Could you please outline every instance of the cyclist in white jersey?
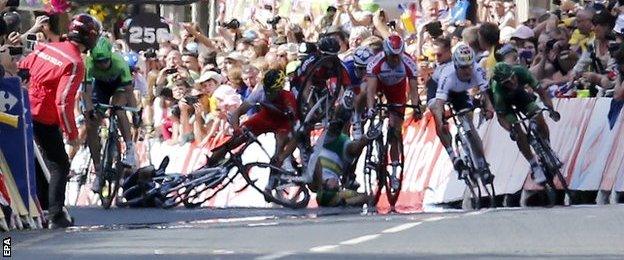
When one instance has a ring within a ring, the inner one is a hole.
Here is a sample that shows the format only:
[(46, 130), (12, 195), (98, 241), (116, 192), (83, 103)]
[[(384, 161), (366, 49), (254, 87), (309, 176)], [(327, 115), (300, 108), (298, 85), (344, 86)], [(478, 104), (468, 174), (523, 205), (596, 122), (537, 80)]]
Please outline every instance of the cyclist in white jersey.
[[(431, 107), (435, 120), (437, 134), (451, 159), (456, 170), (463, 168), (463, 163), (453, 150), (452, 145), (452, 137), (448, 129), (444, 123), (444, 106), (448, 101), (456, 112), (466, 108), (473, 108), (472, 101), (467, 92), (474, 88), (478, 88), (481, 92), (485, 92), (488, 88), (488, 83), (485, 70), (475, 63), (473, 50), (467, 45), (463, 44), (457, 46), (452, 55), (453, 63), (453, 69), (447, 69), (445, 74), (441, 76), (436, 94), (435, 99)], [(486, 119), (491, 119), (495, 111), (488, 94), (483, 93)], [(478, 147), (478, 153), (484, 154), (483, 146), (476, 131), (471, 131), (475, 135), (472, 140), (479, 140)], [(487, 176), (487, 179), (491, 179), (491, 176)], [(478, 157), (484, 158), (483, 155)]]

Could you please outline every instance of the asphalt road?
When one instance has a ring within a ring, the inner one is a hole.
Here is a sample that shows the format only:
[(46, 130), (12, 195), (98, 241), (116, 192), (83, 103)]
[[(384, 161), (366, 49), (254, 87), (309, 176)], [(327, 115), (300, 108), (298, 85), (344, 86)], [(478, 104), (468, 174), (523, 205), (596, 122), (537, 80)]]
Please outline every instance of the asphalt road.
[(532, 258), (616, 259), (624, 259), (624, 205), (610, 206), (587, 206), (517, 209), (500, 209), (465, 212), (458, 211), (438, 213), (374, 215), (361, 214), (359, 209), (327, 209), (298, 211), (282, 209), (256, 209), (144, 210), (117, 209), (106, 211), (95, 208), (71, 209), (78, 226), (66, 230), (48, 231), (14, 231), (2, 235), (12, 237), (12, 254), (17, 259), (134, 259), (176, 258), (225, 259), (339, 259), (365, 258), (369, 259), (418, 258), (440, 259), (455, 258), (467, 259)]

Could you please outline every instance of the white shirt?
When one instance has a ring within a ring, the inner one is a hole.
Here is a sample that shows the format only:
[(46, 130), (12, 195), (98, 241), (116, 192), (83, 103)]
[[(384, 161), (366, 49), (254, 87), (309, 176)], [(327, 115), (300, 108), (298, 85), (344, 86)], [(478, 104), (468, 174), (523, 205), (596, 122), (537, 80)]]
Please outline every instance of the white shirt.
[(479, 87), (482, 92), (488, 88), (488, 82), (485, 70), (475, 63), (471, 79), (467, 82), (459, 80), (457, 73), (453, 65), (452, 69), (448, 69), (440, 78), (440, 80), (438, 83), (438, 88), (436, 94), (436, 99), (444, 100), (444, 101), (448, 100), (448, 93), (453, 92), (459, 93), (467, 91), (474, 87)]

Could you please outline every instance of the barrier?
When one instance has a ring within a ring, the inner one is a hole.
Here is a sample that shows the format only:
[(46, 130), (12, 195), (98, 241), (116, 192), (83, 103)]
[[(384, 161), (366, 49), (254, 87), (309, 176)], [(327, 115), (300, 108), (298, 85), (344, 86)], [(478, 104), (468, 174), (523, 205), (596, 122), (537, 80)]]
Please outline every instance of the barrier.
[[(624, 191), (624, 138), (624, 112), (619, 111), (612, 127), (607, 116), (610, 109), (611, 98), (601, 99), (563, 99), (555, 101), (555, 106), (562, 116), (561, 120), (555, 123), (547, 117), (551, 135), (551, 145), (565, 164), (562, 172), (573, 190), (597, 191)], [(402, 191), (396, 206), (396, 211), (404, 213), (425, 211), (428, 205), (452, 202), (461, 199), (466, 185), (458, 180), (451, 163), (436, 134), (433, 118), (426, 112), (424, 118), (417, 122), (407, 122), (404, 128), (405, 173)], [(528, 163), (520, 153), (515, 143), (510, 140), (509, 135), (494, 119), (481, 124), (478, 130), (484, 144), (486, 157), (495, 176), (494, 183), (498, 194), (513, 194), (523, 189), (540, 189), (529, 177), (530, 168)], [(171, 160), (167, 173), (187, 173), (203, 165), (210, 149), (224, 141), (210, 139), (190, 144), (176, 145), (154, 142), (137, 144), (138, 157), (143, 165), (149, 164), (150, 158), (153, 165), (158, 165), (164, 156), (169, 156)], [(250, 188), (238, 193), (234, 192), (246, 185), (244, 179), (240, 177), (203, 206), (224, 207), (271, 207), (258, 192)], [(251, 146), (243, 157), (244, 161), (268, 161), (258, 147)], [(274, 140), (270, 134), (258, 137), (271, 154)], [(383, 195), (377, 207), (380, 212), (389, 210), (388, 200)], [(361, 183), (363, 179), (362, 163), (358, 167), (358, 179)], [(312, 199), (309, 207), (316, 207), (316, 202)], [(80, 201), (77, 205), (86, 205), (87, 201)], [(147, 158), (148, 147), (151, 152)], [(452, 127), (451, 132), (457, 131)]]
[(0, 226), (9, 228), (36, 227), (41, 227), (41, 210), (37, 198), (36, 192), (33, 138), (33, 133), (29, 101), (27, 91), (21, 87), (19, 77), (0, 79), (0, 112), (17, 117), (17, 124), (0, 124), (0, 161), (0, 171), (2, 175), (1, 188), (3, 198), (0, 202), (5, 206), (3, 211), (5, 223), (0, 223)]

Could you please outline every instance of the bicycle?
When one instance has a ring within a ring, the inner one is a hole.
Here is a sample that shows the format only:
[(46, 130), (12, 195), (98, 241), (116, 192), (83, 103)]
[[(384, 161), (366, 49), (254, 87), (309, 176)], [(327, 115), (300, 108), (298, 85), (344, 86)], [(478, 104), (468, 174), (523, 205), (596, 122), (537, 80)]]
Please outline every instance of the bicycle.
[(135, 108), (122, 106), (117, 106), (97, 103), (99, 104), (95, 104), (95, 110), (102, 113), (106, 119), (108, 116), (108, 127), (101, 126), (99, 132), (104, 144), (101, 151), (101, 162), (100, 171), (103, 187), (99, 194), (103, 209), (109, 209), (118, 193), (120, 180), (128, 166), (124, 165), (121, 160), (121, 143), (120, 141), (121, 135), (119, 131), (116, 111), (127, 111), (137, 113), (139, 110)]
[[(380, 129), (388, 124), (389, 117), (389, 113), (393, 112), (392, 109), (403, 108), (411, 108), (415, 110), (414, 113), (420, 113), (420, 108), (418, 105), (396, 104), (384, 104), (377, 102), (374, 115), (363, 123), (368, 124), (368, 132), (381, 131), (377, 137), (370, 141), (366, 147), (364, 173), (364, 187), (365, 193), (369, 198), (369, 207), (375, 207), (381, 196), (383, 188), (385, 188), (387, 198), (392, 208), (394, 208), (400, 194), (404, 172), (404, 160), (402, 137), (399, 141), (399, 162), (388, 163), (390, 149), (389, 148), (388, 133), (385, 134)], [(389, 167), (393, 174), (399, 180), (399, 185), (397, 189), (392, 189), (388, 169)]]
[[(566, 181), (560, 170), (562, 168), (563, 164), (551, 147), (549, 141), (543, 138), (539, 131), (539, 127), (535, 119), (545, 111), (551, 111), (547, 108), (543, 108), (531, 115), (526, 115), (514, 108), (515, 115), (521, 120), (517, 123), (527, 135), (528, 141), (538, 158), (540, 164), (546, 176), (546, 183), (545, 187), (549, 202), (548, 206), (553, 206), (556, 202), (556, 186), (554, 182), (555, 175), (559, 180), (564, 190), (570, 199), (573, 198)], [(522, 206), (526, 206), (526, 201), (528, 196), (527, 192), (523, 190), (520, 201)], [(512, 139), (515, 140), (514, 134), (512, 131)]]
[(466, 210), (481, 209), (482, 187), (489, 198), (490, 207), (496, 207), (495, 195), (496, 196), (493, 179), (485, 179), (485, 176), (493, 176), (490, 171), (489, 166), (484, 155), (476, 152), (479, 148), (477, 143), (482, 141), (474, 139), (478, 137), (474, 125), (471, 121), (471, 115), (476, 107), (470, 108), (466, 108), (456, 112), (449, 102), (451, 114), (445, 117), (445, 119), (452, 118), (454, 123), (457, 128), (457, 131), (453, 145), (459, 156), (464, 163), (464, 167), (459, 171), (459, 179), (464, 181), (466, 185), (462, 200), (462, 209)]
[[(267, 202), (271, 202), (290, 208), (301, 208), (307, 206), (310, 196), (305, 182), (300, 181), (297, 177), (302, 177), (300, 168), (293, 172), (262, 162), (243, 163), (243, 154), (252, 144), (257, 144), (265, 155), (270, 158), (269, 154), (254, 134), (246, 128), (242, 128), (242, 135), (232, 138), (245, 138), (247, 141), (239, 147), (228, 147), (228, 142), (212, 150), (227, 149), (228, 155), (224, 161), (217, 167), (205, 167), (193, 172), (179, 180), (177, 185), (172, 185), (170, 189), (161, 190), (161, 195), (166, 198), (162, 206), (166, 208), (172, 208), (182, 203), (188, 208), (196, 207), (211, 199), (233, 182), (240, 173), (248, 184), (235, 192), (240, 192), (251, 186), (262, 194)], [(274, 177), (278, 183), (266, 191), (258, 182), (260, 178), (253, 178), (257, 175), (265, 175), (269, 169), (268, 179)], [(209, 195), (199, 196), (209, 190)]]

